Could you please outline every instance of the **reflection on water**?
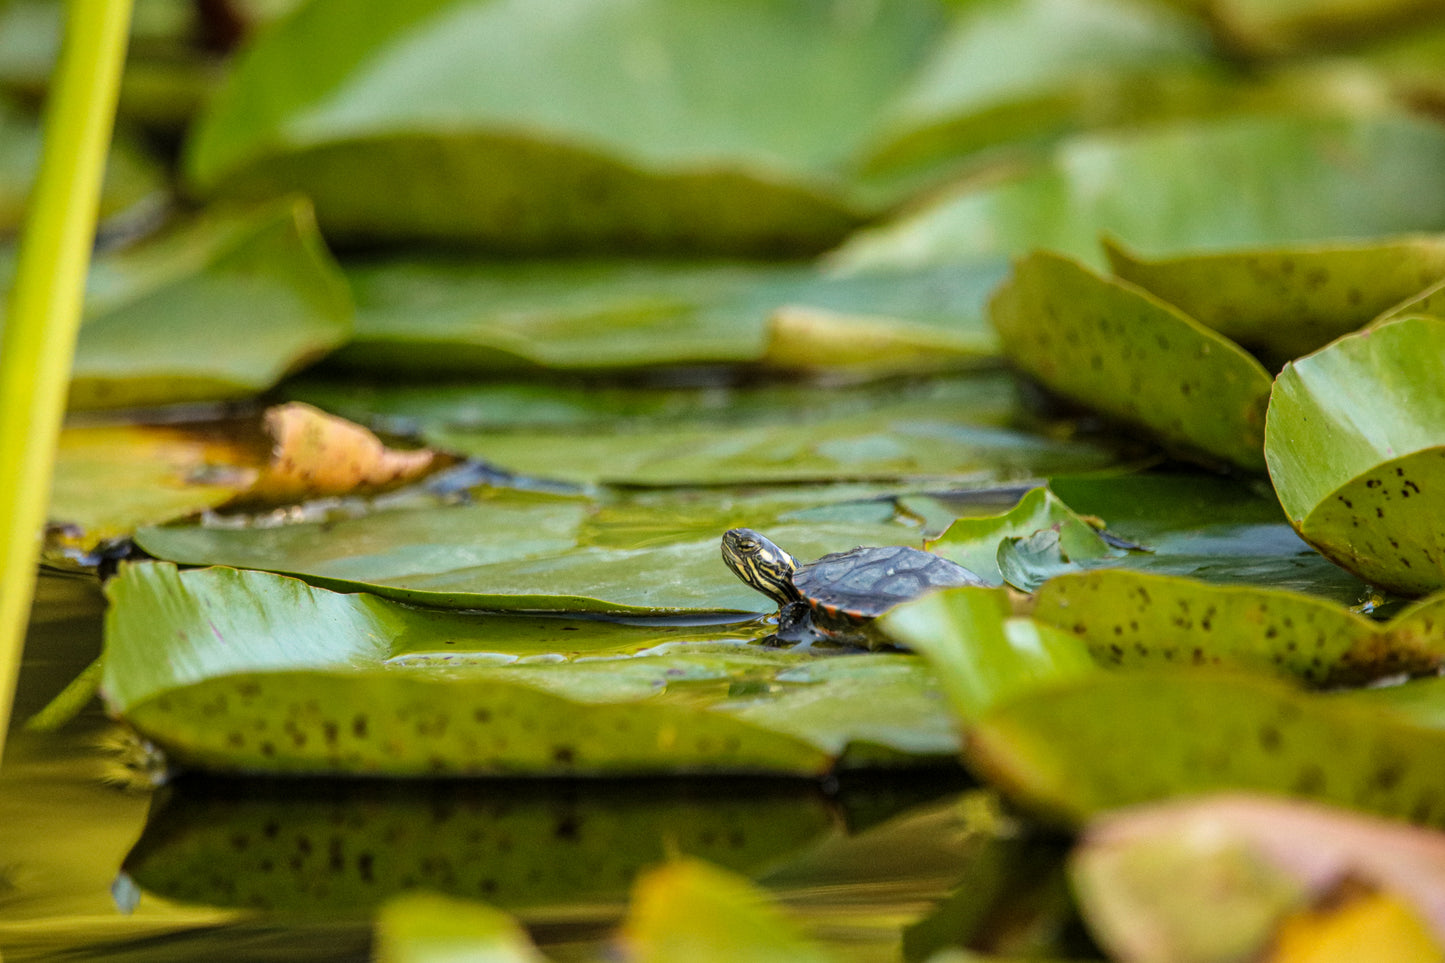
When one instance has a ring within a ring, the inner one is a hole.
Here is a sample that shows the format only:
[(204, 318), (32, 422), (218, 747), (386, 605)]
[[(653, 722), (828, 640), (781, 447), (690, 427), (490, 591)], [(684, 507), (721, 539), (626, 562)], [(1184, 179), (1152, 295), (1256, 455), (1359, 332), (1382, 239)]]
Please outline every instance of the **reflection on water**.
[[(182, 960), (201, 958), (275, 960), (359, 960), (369, 956), (370, 917), (379, 900), (406, 889), (424, 888), (487, 901), (518, 914), (552, 959), (598, 959), (619, 919), (636, 872), (675, 853), (700, 857), (759, 880), (811, 930), (851, 959), (898, 960), (905, 929), (950, 904), (949, 891), (987, 885), (1022, 852), (1014, 841), (985, 832), (958, 770), (917, 771), (881, 778), (858, 775), (828, 788), (805, 780), (449, 781), (440, 783), (183, 778), (156, 794), (127, 777), (124, 731), (94, 709), (57, 735), (13, 731), (0, 774), (0, 949), (8, 963), (29, 959)], [(86, 581), (43, 578), (22, 674), (17, 724), (63, 687), (98, 652), (100, 597)], [(121, 872), (139, 895), (131, 916), (117, 908), (110, 889)]]

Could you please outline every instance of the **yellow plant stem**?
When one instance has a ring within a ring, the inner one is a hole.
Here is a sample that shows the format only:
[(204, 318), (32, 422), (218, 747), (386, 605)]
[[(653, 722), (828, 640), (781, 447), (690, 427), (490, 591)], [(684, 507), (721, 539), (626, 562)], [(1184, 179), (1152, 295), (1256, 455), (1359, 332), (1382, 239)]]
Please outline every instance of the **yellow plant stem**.
[(0, 348), (0, 733), (8, 728), (33, 591), (59, 431), (63, 418), (88, 266), (130, 19), (131, 0), (67, 0), (65, 32), (46, 110), (42, 163), (28, 207)]

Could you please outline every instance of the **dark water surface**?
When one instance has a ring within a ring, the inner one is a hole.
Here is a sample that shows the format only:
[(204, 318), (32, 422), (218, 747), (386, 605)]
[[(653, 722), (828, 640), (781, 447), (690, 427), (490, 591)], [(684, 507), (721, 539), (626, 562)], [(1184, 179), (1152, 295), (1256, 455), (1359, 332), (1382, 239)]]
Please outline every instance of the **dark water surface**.
[[(778, 779), (397, 782), (242, 779), (183, 776), (158, 789), (150, 785), (146, 757), (126, 731), (94, 707), (57, 734), (12, 731), (0, 773), (0, 949), (6, 959), (186, 960), (190, 959), (355, 960), (369, 957), (372, 914), (389, 895), (418, 888), (486, 901), (519, 915), (551, 958), (599, 959), (624, 910), (635, 873), (676, 853), (698, 856), (759, 881), (846, 960), (899, 960), (904, 930), (933, 911), (960, 881), (986, 867), (1016, 862), (1019, 854), (975, 827), (981, 800), (955, 769), (849, 779), (839, 786)], [(40, 582), (15, 711), (17, 725), (39, 709), (99, 652), (103, 603), (92, 580), (46, 574)]]

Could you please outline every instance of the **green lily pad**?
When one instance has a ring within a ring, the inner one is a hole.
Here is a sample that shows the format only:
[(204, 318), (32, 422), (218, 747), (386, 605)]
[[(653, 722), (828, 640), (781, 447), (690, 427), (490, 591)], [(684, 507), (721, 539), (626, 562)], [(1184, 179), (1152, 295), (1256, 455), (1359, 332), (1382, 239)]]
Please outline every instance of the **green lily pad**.
[(758, 524), (801, 559), (849, 549), (861, 544), (916, 544), (920, 538), (906, 526), (881, 519), (875, 522), (788, 519), (798, 508), (795, 499), (739, 498), (725, 509), (693, 517), (687, 512), (694, 499), (656, 501), (622, 517), (615, 511), (598, 511), (584, 498), (502, 490), (465, 503), (437, 505), (428, 500), (360, 515), (270, 527), (239, 527), (192, 524), (141, 528), (135, 542), (152, 555), (185, 564), (222, 564), (298, 575), (313, 583), (345, 591), (367, 591), (418, 604), (503, 611), (580, 611), (647, 614), (766, 611), (774, 606), (734, 577), (721, 561), (719, 539), (726, 528)]
[(394, 898), (378, 912), (373, 959), (379, 963), (444, 963), (461, 959), (485, 960), (489, 963), (545, 963), (546, 958), (540, 953), (519, 922), (507, 913), (478, 902), (449, 898), (430, 893), (411, 893)]
[(1001, 259), (917, 271), (831, 276), (809, 267), (718, 262), (575, 261), (505, 264), (432, 259), (371, 262), (348, 269), (358, 304), (355, 336), (335, 359), (345, 366), (393, 375), (398, 371), (468, 373), (479, 371), (528, 371), (536, 367), (593, 371), (663, 365), (750, 363), (781, 369), (819, 369), (871, 374), (977, 366), (997, 353), (993, 335), (982, 319), (987, 294), (1007, 270)]
[(1042, 252), (1020, 259), (1010, 280), (995, 293), (989, 312), (1008, 354), (1023, 370), (1063, 396), (1115, 418), (1144, 427), (1168, 445), (1250, 469), (1263, 469), (1263, 415), (1272, 380), (1262, 366), (1239, 347), (1139, 288), (1100, 277), (1067, 258)]
[[(287, 375), (331, 350), (349, 337), (352, 307), (346, 285), (316, 230), (307, 201), (290, 198), (252, 210), (215, 211), (166, 236), (97, 259), (87, 280), (87, 311), (77, 342), (69, 400), (72, 410), (247, 398), (260, 393)], [(225, 339), (222, 351), (218, 332), (245, 331), (245, 337)]]
[(1407, 595), (1420, 595), (1445, 585), (1445, 460), (1445, 400), (1438, 388), (1445, 373), (1445, 321), (1429, 318), (1401, 318), (1346, 338), (1283, 369), (1270, 401), (1265, 454), (1281, 504), (1300, 535), (1333, 560), (1368, 581)]
[(1370, 242), (1262, 249), (1156, 260), (1144, 260), (1106, 240), (1105, 249), (1115, 274), (1166, 301), (1206, 326), (1266, 357), (1285, 360), (1306, 354), (1359, 327), (1392, 306), (1445, 279), (1445, 236), (1418, 236)]
[(1131, 0), (992, 0), (964, 6), (890, 110), (884, 133), (864, 164), (868, 173), (910, 173), (922, 180), (958, 163), (965, 155), (998, 144), (1057, 136), (1074, 129), (1148, 116), (1173, 99), (1159, 90), (1206, 73), (1211, 40), (1202, 23), (1177, 11)]
[[(528, 4), (440, 0), (402, 10), (382, 2), (361, 9), (351, 2), (313, 3), (256, 39), (203, 116), (188, 147), (186, 167), (193, 185), (208, 195), (256, 197), (294, 189), (315, 199), (322, 226), (331, 237), (463, 239), (506, 251), (639, 248), (656, 250), (769, 251), (818, 248), (838, 240), (864, 214), (850, 200), (844, 175), (878, 114), (916, 65), (943, 19), (937, 4), (914, 0), (827, 17), (828, 5), (746, 5), (706, 0), (581, 4), (548, 13)], [(418, 169), (447, 170), (446, 178), (417, 178)]]
[(1354, 44), (1375, 35), (1392, 33), (1411, 23), (1428, 23), (1439, 19), (1439, 7), (1428, 0), (1341, 0), (1325, 4), (1301, 3), (1281, 3), (1276, 0), (1205, 0), (1203, 7), (1234, 47), (1259, 55), (1276, 55)]
[(184, 903), (332, 918), (361, 916), (422, 880), (434, 891), (455, 898), (482, 900), (514, 912), (542, 912), (582, 905), (622, 905), (637, 873), (679, 853), (757, 876), (796, 857), (835, 830), (837, 814), (816, 785), (796, 780), (634, 780), (590, 780), (570, 788), (557, 782), (472, 780), (403, 784), (374, 781), (225, 779), (185, 777), (177, 781), (152, 813), (138, 842), (124, 860), (123, 871), (149, 894)]
[(1049, 159), (1004, 182), (980, 189), (956, 191), (890, 224), (861, 232), (836, 255), (839, 263), (855, 268), (904, 267), (1046, 248), (1104, 267), (1097, 240), (1104, 232), (1149, 255), (1378, 236), (1445, 229), (1445, 191), (1433, 173), (1445, 164), (1445, 128), (1427, 120), (1401, 116), (1327, 118), (1297, 113), (1293, 116), (1245, 117), (1077, 137), (1061, 144)]
[(992, 581), (1004, 581), (999, 559), (1002, 544), (1007, 539), (1021, 536), (1026, 537), (1044, 530), (1057, 531), (1060, 551), (1072, 560), (1099, 559), (1119, 554), (1100, 537), (1095, 528), (1076, 514), (1045, 486), (1030, 490), (1011, 510), (999, 515), (958, 518), (939, 538), (926, 542), (929, 549)]
[[(39, 168), (41, 148), (41, 131), (39, 121), (0, 97), (0, 237), (16, 233), (21, 225), (32, 185)], [(108, 157), (100, 201), (99, 216), (104, 220), (162, 204), (166, 194), (165, 176), (160, 166), (123, 134), (114, 141)]]
[[(334, 594), (282, 576), (220, 568), (181, 572), (167, 563), (138, 563), (110, 583), (101, 691), (109, 706), (181, 765), (226, 771), (384, 774), (393, 776), (731, 771), (812, 774), (835, 765), (877, 764), (882, 746), (893, 763), (950, 755), (957, 742), (931, 677), (916, 658), (882, 655), (857, 671), (811, 670), (809, 656), (731, 643), (686, 643), (706, 632), (610, 627), (608, 648), (537, 650), (567, 627), (528, 630), (497, 652), (497, 632), (478, 626), (490, 617), (412, 609), (366, 595)], [(877, 707), (862, 720), (855, 710), (860, 701)], [(862, 753), (849, 759), (855, 741)]]
[(1286, 673), (1319, 685), (1362, 683), (1400, 672), (1421, 673), (1436, 670), (1445, 659), (1445, 631), (1424, 628), (1417, 620), (1381, 625), (1322, 599), (1270, 588), (1208, 585), (1191, 580), (1140, 572), (1102, 570), (1057, 576), (1036, 591), (1032, 617), (1075, 633), (1101, 663), (1129, 667), (1169, 664), (1227, 666)]
[(1369, 600), (1372, 590), (1353, 575), (1331, 563), (1299, 538), (1284, 514), (1273, 491), (1263, 479), (1226, 478), (1196, 473), (1148, 473), (1109, 477), (1051, 478), (1050, 487), (1079, 512), (1106, 519), (1109, 532), (1148, 549), (1115, 559), (1112, 567), (1192, 578), (1213, 584), (1255, 586), (1262, 585), (1323, 597), (1347, 607)]
[(1097, 667), (1081, 643), (1067, 633), (1033, 620), (1009, 618), (1010, 604), (1006, 590), (963, 588), (939, 591), (897, 607), (880, 617), (879, 626), (888, 636), (923, 654), (936, 672), (955, 714), (967, 725), (994, 707), (1028, 691), (1096, 671)]
[(680, 960), (714, 963), (747, 960), (762, 963), (828, 963), (838, 957), (809, 938), (771, 902), (766, 893), (745, 879), (695, 860), (675, 860), (641, 877), (635, 887), (632, 905), (620, 937), (630, 959), (639, 963), (669, 963)]
[(1445, 733), (1409, 724), (1393, 713), (1341, 701), (1336, 697), (1307, 694), (1267, 678), (1206, 671), (1155, 670), (1092, 674), (1061, 685), (1030, 691), (996, 708), (969, 728), (965, 754), (974, 770), (1029, 809), (1049, 818), (1076, 823), (1106, 810), (1183, 795), (1228, 790), (1256, 791), (1313, 799), (1433, 826), (1445, 825), (1445, 774), (1436, 763), (1445, 747)]

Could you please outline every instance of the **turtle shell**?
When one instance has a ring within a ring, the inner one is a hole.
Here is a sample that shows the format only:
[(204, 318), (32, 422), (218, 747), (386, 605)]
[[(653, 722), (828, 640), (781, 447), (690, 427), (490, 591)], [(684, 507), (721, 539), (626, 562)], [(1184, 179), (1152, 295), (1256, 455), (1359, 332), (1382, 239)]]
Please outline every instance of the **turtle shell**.
[(824, 622), (857, 621), (876, 617), (894, 606), (936, 589), (970, 585), (983, 586), (989, 584), (964, 567), (934, 554), (909, 547), (894, 546), (856, 549), (827, 555), (799, 568), (793, 579), (794, 585), (817, 618)]

